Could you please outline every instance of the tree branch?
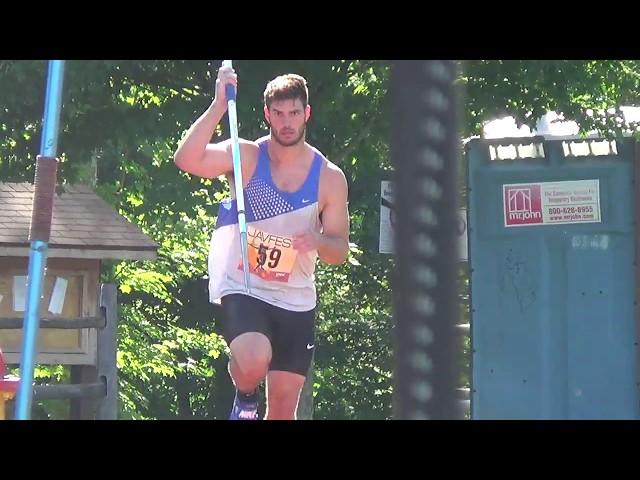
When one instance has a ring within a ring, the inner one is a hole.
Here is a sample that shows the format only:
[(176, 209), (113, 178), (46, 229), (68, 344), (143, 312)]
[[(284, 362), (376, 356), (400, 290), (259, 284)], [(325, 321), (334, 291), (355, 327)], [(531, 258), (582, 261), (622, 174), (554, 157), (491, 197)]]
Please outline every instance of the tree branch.
[(370, 133), (373, 128), (378, 117), (372, 115), (368, 122), (360, 131), (349, 143), (345, 149), (341, 156), (337, 157), (335, 163), (339, 165), (346, 160), (349, 156), (357, 147)]

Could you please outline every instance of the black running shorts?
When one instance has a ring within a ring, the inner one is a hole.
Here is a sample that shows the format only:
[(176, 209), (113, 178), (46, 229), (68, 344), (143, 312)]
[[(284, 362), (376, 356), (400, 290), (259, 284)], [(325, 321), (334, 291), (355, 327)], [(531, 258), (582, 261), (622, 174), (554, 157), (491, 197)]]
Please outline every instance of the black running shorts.
[(239, 335), (249, 332), (258, 332), (263, 334), (271, 341), (272, 359), (269, 370), (291, 372), (306, 376), (310, 365), (314, 348), (315, 320), (315, 309), (303, 312), (292, 311), (281, 308), (244, 294), (231, 294), (223, 296), (221, 301), (223, 310), (222, 333), (228, 345)]

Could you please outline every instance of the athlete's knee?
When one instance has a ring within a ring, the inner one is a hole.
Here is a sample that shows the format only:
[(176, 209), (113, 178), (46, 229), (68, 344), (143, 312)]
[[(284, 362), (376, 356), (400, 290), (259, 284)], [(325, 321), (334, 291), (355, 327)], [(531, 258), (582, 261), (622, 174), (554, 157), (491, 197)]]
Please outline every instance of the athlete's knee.
[(240, 377), (244, 380), (249, 382), (256, 383), (264, 379), (268, 371), (268, 363), (262, 358), (250, 358), (244, 357), (242, 361), (240, 361), (236, 358), (232, 357), (232, 363), (235, 363), (236, 368), (232, 368), (232, 375), (236, 377)]
[(269, 340), (264, 335), (257, 333), (246, 333), (236, 338), (230, 345), (231, 355), (232, 361), (239, 371), (238, 373), (246, 377), (261, 379), (265, 376), (268, 370), (272, 354)]

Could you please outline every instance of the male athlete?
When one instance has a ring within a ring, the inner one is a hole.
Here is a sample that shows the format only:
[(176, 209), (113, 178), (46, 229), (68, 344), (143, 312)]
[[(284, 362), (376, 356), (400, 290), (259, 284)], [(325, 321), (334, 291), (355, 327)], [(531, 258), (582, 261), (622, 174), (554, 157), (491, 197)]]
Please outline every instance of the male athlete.
[(223, 333), (230, 350), (229, 372), (237, 390), (229, 419), (257, 419), (257, 387), (266, 379), (267, 402), (265, 419), (295, 419), (298, 401), (313, 354), (316, 299), (314, 272), (317, 257), (329, 264), (340, 264), (346, 260), (349, 249), (348, 187), (343, 171), (305, 141), (306, 126), (311, 113), (306, 82), (303, 77), (293, 74), (279, 76), (268, 83), (264, 92), (264, 116), (270, 128), (270, 134), (255, 141), (239, 140), (249, 248), (250, 293), (245, 292), (233, 174), (232, 144), (230, 140), (208, 143), (227, 108), (225, 85), (230, 84), (237, 88), (237, 75), (231, 67), (221, 67), (217, 75), (215, 98), (206, 111), (194, 122), (181, 141), (174, 155), (175, 164), (185, 172), (210, 179), (226, 174), (233, 197), (221, 204), (214, 233), (211, 238), (209, 260), (209, 294), (211, 303), (221, 303), (224, 312)]

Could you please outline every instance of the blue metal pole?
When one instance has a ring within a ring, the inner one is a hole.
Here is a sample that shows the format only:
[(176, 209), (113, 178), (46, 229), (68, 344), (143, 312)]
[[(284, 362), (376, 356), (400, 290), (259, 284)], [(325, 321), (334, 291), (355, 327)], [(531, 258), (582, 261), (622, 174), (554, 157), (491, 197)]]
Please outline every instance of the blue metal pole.
[[(37, 338), (39, 326), (39, 309), (48, 248), (48, 232), (45, 239), (35, 239), (31, 241), (28, 272), (27, 293), (23, 331), (23, 342), (22, 347), (20, 381), (16, 404), (16, 419), (23, 420), (30, 418), (33, 390), (33, 380)], [(52, 59), (49, 63), (46, 91), (43, 131), (40, 150), (42, 157), (55, 160), (57, 149), (64, 71), (64, 61)], [(34, 225), (34, 216), (32, 216), (32, 230)], [(36, 184), (35, 198), (38, 189)]]
[(57, 148), (60, 116), (62, 101), (62, 93), (64, 74), (64, 61), (54, 60), (49, 62), (49, 68), (45, 104), (43, 131), (40, 148), (42, 156), (51, 157), (56, 157), (57, 153)]

